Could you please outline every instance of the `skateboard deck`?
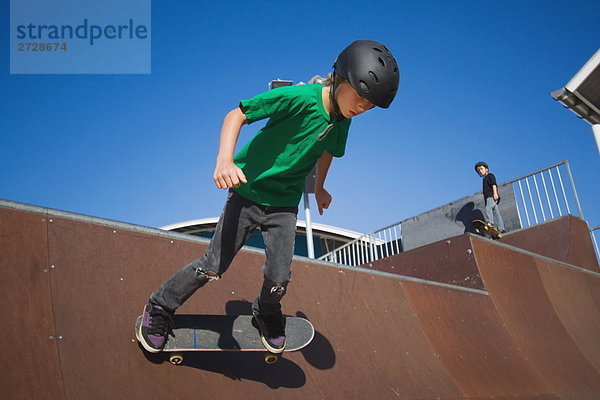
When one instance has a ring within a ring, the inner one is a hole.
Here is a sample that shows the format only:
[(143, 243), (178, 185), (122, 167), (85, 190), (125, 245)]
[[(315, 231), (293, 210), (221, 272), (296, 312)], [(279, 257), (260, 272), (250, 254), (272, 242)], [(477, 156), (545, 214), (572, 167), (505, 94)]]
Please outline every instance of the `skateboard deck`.
[[(173, 336), (169, 337), (163, 352), (171, 352), (170, 361), (174, 364), (180, 364), (183, 360), (183, 353), (191, 351), (258, 351), (265, 352), (265, 362), (270, 363), (277, 361), (277, 354), (269, 353), (262, 343), (259, 330), (250, 315), (188, 315), (182, 314), (174, 316), (174, 323)], [(284, 351), (297, 351), (308, 345), (314, 337), (314, 327), (308, 320), (298, 317), (285, 317), (286, 346)], [(139, 341), (138, 332), (142, 317), (140, 315), (135, 324), (136, 337)]]
[(476, 232), (481, 234), (485, 234), (489, 235), (492, 239), (496, 240), (501, 238), (502, 234), (498, 228), (494, 224), (477, 219), (472, 221), (474, 227)]

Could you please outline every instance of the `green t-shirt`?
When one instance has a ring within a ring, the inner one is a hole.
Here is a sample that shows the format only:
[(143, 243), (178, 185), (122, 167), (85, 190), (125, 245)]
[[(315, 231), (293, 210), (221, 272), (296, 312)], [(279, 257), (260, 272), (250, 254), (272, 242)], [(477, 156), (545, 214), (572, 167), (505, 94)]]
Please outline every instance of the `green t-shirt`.
[(243, 170), (248, 182), (235, 189), (242, 196), (256, 203), (268, 206), (287, 207), (297, 206), (302, 195), (305, 179), (325, 150), (337, 158), (344, 155), (350, 120), (345, 118), (331, 126), (330, 115), (325, 111), (322, 101), (322, 86), (311, 84), (277, 88), (240, 102), (240, 106), (250, 123), (266, 118), (270, 119), (256, 136), (245, 145), (234, 158), (236, 165)]

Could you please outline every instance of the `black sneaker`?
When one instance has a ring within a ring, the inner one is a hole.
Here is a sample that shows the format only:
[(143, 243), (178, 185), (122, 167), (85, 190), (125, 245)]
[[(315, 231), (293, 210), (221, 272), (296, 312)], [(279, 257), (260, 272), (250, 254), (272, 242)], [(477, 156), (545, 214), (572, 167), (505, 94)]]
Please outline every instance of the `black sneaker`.
[(280, 353), (284, 351), (286, 339), (282, 314), (280, 312), (269, 316), (264, 317), (254, 312), (254, 318), (258, 325), (260, 332), (262, 342), (266, 349), (272, 353)]
[(155, 353), (162, 351), (167, 341), (169, 334), (173, 335), (173, 319), (172, 314), (159, 305), (154, 304), (149, 301), (146, 305), (142, 317), (142, 322), (139, 329), (136, 333), (138, 339), (142, 345), (148, 352)]

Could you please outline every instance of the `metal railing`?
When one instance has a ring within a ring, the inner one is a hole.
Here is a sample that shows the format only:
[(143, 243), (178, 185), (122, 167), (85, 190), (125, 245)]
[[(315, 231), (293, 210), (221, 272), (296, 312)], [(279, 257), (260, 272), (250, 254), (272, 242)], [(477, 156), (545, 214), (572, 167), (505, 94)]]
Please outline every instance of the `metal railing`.
[[(575, 215), (583, 219), (583, 214), (568, 162), (564, 161), (558, 163), (505, 183), (513, 185), (519, 222), (521, 227), (528, 227), (534, 225), (569, 214)], [(402, 225), (407, 219), (362, 236), (320, 257), (320, 260), (351, 266), (365, 265), (374, 261), (400, 253), (402, 249)], [(575, 206), (578, 214), (573, 214), (573, 203)], [(597, 253), (599, 247), (595, 243)]]
[[(518, 214), (521, 227), (528, 227), (568, 214), (575, 215), (583, 219), (583, 214), (568, 162), (563, 161), (556, 164), (508, 182), (513, 184)], [(576, 207), (577, 215), (572, 208), (573, 203)], [(565, 174), (569, 181), (562, 179)]]
[(371, 233), (365, 234), (325, 255), (321, 256), (320, 260), (346, 265), (353, 266), (363, 265), (379, 259), (388, 257), (402, 252), (401, 241), (401, 223), (396, 223)]
[(596, 257), (600, 264), (600, 250), (598, 246), (596, 235), (599, 230), (600, 232), (600, 226), (596, 226), (596, 227), (590, 229), (590, 233), (594, 248), (595, 249)]

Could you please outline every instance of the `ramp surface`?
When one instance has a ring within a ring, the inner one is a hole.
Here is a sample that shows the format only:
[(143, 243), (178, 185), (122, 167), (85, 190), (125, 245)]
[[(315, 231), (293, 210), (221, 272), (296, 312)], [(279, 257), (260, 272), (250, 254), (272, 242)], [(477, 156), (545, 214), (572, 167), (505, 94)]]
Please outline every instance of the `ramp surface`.
[[(2, 343), (0, 386), (4, 398), (69, 399), (165, 398), (358, 399), (600, 399), (600, 274), (578, 266), (468, 234), (421, 248), (420, 253), (404, 254), (387, 264), (388, 272), (365, 268), (349, 268), (296, 257), (293, 263), (293, 279), (283, 303), (285, 314), (309, 318), (317, 330), (313, 343), (301, 351), (287, 354), (275, 365), (264, 364), (261, 353), (191, 353), (180, 367), (170, 365), (163, 354), (147, 355), (134, 340), (133, 325), (150, 293), (176, 270), (204, 253), (206, 242), (193, 237), (8, 202), (0, 202), (0, 306), (7, 335)], [(239, 254), (224, 278), (203, 287), (179, 311), (192, 314), (247, 314), (262, 282), (263, 253), (246, 249)], [(395, 270), (411, 271), (407, 264), (413, 264), (412, 272), (429, 280), (398, 274)]]
[(585, 221), (573, 216), (568, 215), (524, 230), (517, 231), (504, 236), (502, 243), (508, 244), (560, 261), (596, 272), (600, 272), (597, 259), (594, 251), (588, 225)]

